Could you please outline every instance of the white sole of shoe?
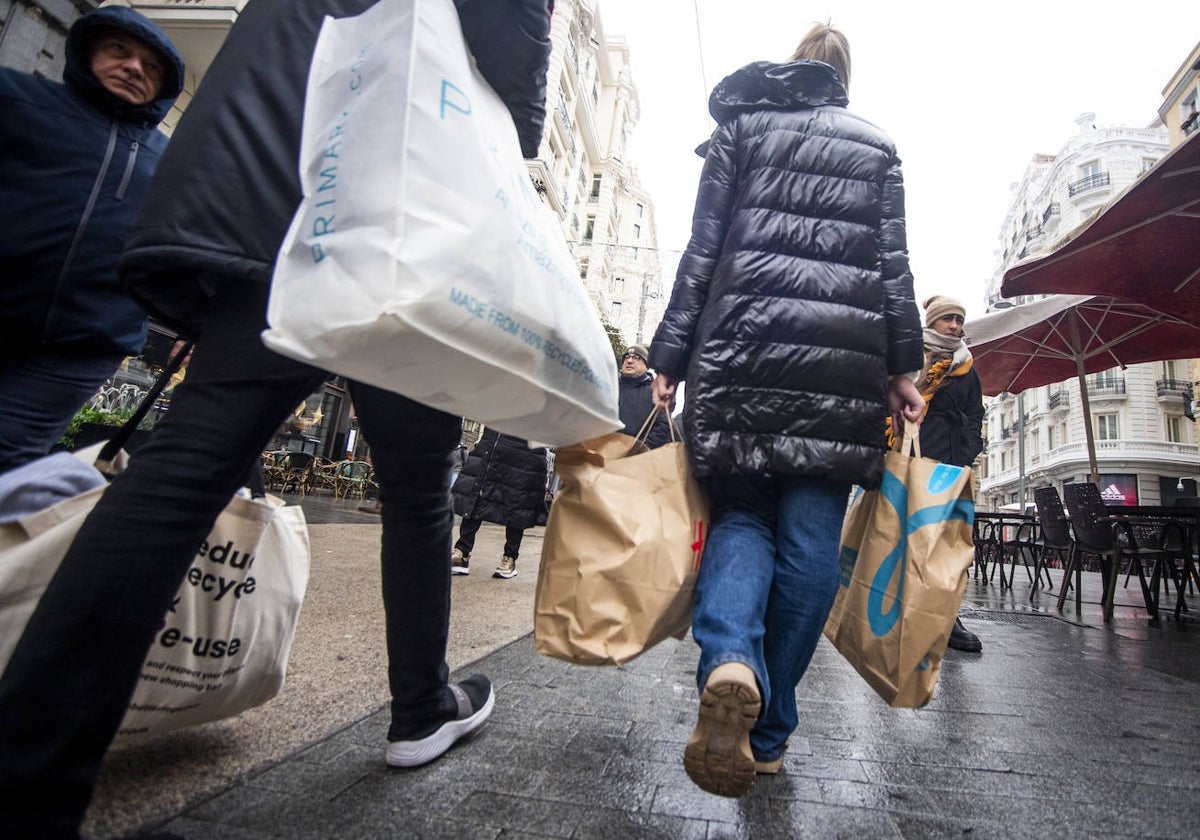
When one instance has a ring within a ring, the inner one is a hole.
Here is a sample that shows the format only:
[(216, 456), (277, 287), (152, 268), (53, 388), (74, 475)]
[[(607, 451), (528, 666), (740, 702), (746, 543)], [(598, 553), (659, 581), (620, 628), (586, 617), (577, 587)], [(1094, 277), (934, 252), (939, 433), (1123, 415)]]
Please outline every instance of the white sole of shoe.
[(444, 754), (452, 745), (466, 735), (482, 726), (490, 715), (494, 706), (494, 691), (490, 691), (484, 706), (468, 718), (447, 722), (429, 736), (415, 741), (398, 741), (389, 743), (386, 755), (386, 763), (393, 767), (416, 767), (430, 762)]
[(498, 578), (505, 579), (509, 579), (513, 578), (517, 575), (517, 571), (514, 570), (510, 572), (503, 572), (498, 570), (493, 573), (493, 577)]
[(469, 575), (469, 569), (466, 567), (451, 566), (451, 575)]

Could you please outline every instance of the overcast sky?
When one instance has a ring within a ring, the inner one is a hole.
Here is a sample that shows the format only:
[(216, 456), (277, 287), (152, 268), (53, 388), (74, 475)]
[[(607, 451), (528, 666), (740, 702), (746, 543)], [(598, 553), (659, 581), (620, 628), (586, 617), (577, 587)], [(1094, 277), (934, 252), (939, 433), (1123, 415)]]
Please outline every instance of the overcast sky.
[(919, 302), (934, 292), (954, 294), (967, 304), (968, 318), (982, 314), (986, 283), (997, 267), (998, 234), (1016, 182), (1034, 153), (1056, 153), (1078, 131), (1073, 119), (1083, 112), (1095, 112), (1097, 125), (1148, 126), (1157, 116), (1163, 88), (1200, 38), (1199, 0), (1161, 0), (1145, 4), (1046, 0), (1012, 0), (992, 4), (939, 0), (904, 3), (875, 0), (754, 0), (597, 0), (607, 35), (626, 37), (642, 110), (629, 151), (655, 201), (660, 248), (685, 248), (702, 160), (691, 152), (715, 127), (707, 112), (707, 93), (722, 77), (753, 60), (785, 60), (814, 21), (830, 21), (849, 37), (852, 57), (850, 108), (885, 129), (897, 143), (905, 174), (909, 248)]

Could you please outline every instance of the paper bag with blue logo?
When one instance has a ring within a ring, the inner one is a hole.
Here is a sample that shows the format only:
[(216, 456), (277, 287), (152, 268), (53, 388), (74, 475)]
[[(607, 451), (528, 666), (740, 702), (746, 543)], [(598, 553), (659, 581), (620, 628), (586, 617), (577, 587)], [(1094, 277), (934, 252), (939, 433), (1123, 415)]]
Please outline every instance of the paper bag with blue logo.
[(824, 634), (886, 702), (895, 707), (921, 707), (932, 698), (946, 645), (960, 605), (973, 557), (972, 527), (974, 512), (972, 471), (968, 468), (948, 465), (920, 457), (917, 425), (907, 423), (899, 449), (885, 456), (885, 472), (880, 489), (864, 492), (857, 487), (843, 526), (840, 551), (841, 582)]
[(324, 20), (311, 64), (306, 95), (299, 165), (303, 198), (280, 250), (271, 288), (265, 344), (281, 354), (400, 394), (455, 415), (472, 417), (506, 432), (545, 444), (569, 444), (619, 429), (616, 371), (608, 338), (567, 246), (563, 227), (534, 190), (510, 113), (479, 72), (469, 54), (452, 0), (382, 0), (358, 16)]

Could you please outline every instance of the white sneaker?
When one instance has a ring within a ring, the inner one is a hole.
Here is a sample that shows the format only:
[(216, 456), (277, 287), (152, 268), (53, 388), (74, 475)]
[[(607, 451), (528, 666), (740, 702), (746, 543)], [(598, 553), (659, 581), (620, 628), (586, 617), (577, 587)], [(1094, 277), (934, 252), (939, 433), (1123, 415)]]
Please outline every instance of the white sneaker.
[(516, 564), (516, 559), (508, 556), (504, 556), (492, 576), (498, 578), (510, 579), (517, 575)]
[(458, 741), (483, 725), (490, 715), (494, 706), (494, 694), (489, 680), (484, 675), (473, 675), (460, 683), (448, 687), (457, 701), (458, 708), (455, 717), (436, 726), (419, 737), (389, 742), (386, 753), (386, 763), (393, 767), (416, 767), (427, 763), (439, 757)]
[(461, 550), (455, 548), (452, 552), (451, 573), (454, 575), (469, 575), (469, 555), (464, 555)]

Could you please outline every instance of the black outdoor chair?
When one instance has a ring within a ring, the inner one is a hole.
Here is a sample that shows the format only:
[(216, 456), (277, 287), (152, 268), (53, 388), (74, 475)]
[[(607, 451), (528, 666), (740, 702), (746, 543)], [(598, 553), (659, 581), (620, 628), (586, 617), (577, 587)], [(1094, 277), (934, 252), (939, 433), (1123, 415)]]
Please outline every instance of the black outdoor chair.
[[(1039, 534), (1040, 529), (1036, 521), (1020, 521), (1007, 525), (1011, 530), (1012, 538), (1004, 539), (1003, 529), (1001, 529), (998, 560), (996, 564), (999, 568), (1001, 580), (1001, 589), (1014, 587), (1017, 562), (1022, 562), (1031, 584), (1035, 589), (1037, 585), (1032, 569), (1036, 569)], [(1004, 564), (1006, 560), (1012, 564), (1006, 580)]]
[(1161, 588), (1170, 597), (1170, 588), (1173, 583), (1177, 594), (1175, 616), (1177, 620), (1185, 607), (1184, 590), (1187, 584), (1188, 557), (1191, 551), (1191, 534), (1186, 522), (1168, 517), (1134, 516), (1114, 519), (1114, 527), (1123, 553), (1129, 557), (1126, 573), (1125, 586), (1136, 569), (1148, 613), (1157, 622)]
[(1073, 534), (1072, 541), (1057, 602), (1057, 608), (1061, 613), (1071, 586), (1071, 574), (1075, 576), (1074, 584), (1077, 615), (1082, 612), (1082, 573), (1081, 554), (1091, 554), (1100, 558), (1103, 579), (1102, 608), (1104, 621), (1111, 621), (1117, 574), (1122, 548), (1114, 536), (1112, 520), (1097, 487), (1090, 482), (1067, 483), (1063, 490)]
[(974, 562), (976, 579), (982, 578), (984, 582), (988, 582), (989, 576), (989, 565), (999, 554), (999, 542), (996, 535), (998, 530), (996, 523), (982, 519), (977, 516), (974, 521), (973, 526)]
[(1035, 563), (1033, 584), (1030, 594), (1030, 599), (1034, 598), (1041, 585), (1041, 575), (1045, 574), (1047, 590), (1053, 590), (1048, 556), (1053, 552), (1064, 567), (1073, 544), (1069, 523), (1058, 491), (1052, 486), (1035, 488), (1034, 495), (1040, 528), (1035, 545)]

